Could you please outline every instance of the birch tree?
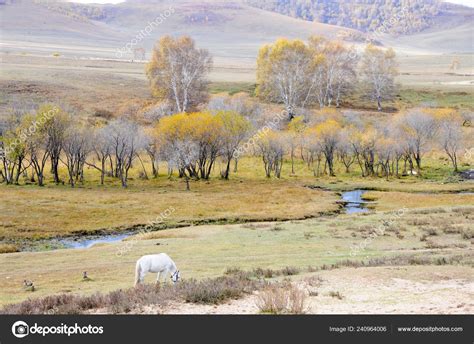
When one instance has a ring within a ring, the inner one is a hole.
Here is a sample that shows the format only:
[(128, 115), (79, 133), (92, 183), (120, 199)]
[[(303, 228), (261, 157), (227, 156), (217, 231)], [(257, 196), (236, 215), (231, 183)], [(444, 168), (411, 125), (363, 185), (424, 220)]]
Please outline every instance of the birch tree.
[(166, 36), (161, 38), (154, 48), (152, 54), (151, 60), (146, 67), (146, 73), (149, 80), (154, 95), (162, 100), (167, 100), (175, 106), (175, 111), (180, 112), (188, 112), (200, 104), (206, 101), (208, 96), (208, 83), (206, 79), (212, 65), (212, 58), (207, 50), (196, 48), (195, 43), (189, 36), (183, 36), (175, 39), (169, 36)]
[(261, 48), (257, 60), (257, 95), (265, 99), (283, 103), (287, 112), (291, 119), (293, 116), (295, 108), (300, 107), (304, 107), (310, 100), (311, 88), (309, 84), (309, 76), (312, 75), (311, 71), (313, 67), (311, 53), (307, 45), (302, 40), (296, 40), (278, 39), (275, 43), (266, 45)]
[(84, 175), (84, 166), (86, 159), (92, 148), (92, 144), (91, 141), (92, 137), (88, 128), (76, 126), (72, 126), (67, 129), (62, 145), (62, 149), (64, 153), (65, 158), (64, 164), (67, 166), (70, 187), (74, 187), (77, 181), (79, 180), (83, 183)]
[(140, 150), (144, 148), (144, 142), (142, 130), (136, 123), (123, 119), (119, 119), (110, 123), (108, 129), (110, 136), (111, 154), (114, 158), (116, 163), (116, 172), (121, 181), (122, 187), (126, 188), (127, 184), (129, 171), (135, 158)]
[(393, 49), (382, 50), (373, 45), (369, 44), (366, 48), (363, 56), (361, 69), (363, 80), (367, 89), (369, 97), (376, 102), (378, 111), (382, 111), (382, 100), (393, 100), (395, 89), (395, 77), (397, 76), (398, 72), (396, 60), (396, 55)]

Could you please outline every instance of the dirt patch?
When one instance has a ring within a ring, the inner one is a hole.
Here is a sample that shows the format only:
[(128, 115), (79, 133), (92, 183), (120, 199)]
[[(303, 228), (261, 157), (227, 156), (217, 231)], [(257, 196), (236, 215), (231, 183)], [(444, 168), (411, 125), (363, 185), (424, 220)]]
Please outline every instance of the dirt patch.
[[(350, 268), (319, 272), (315, 274), (300, 276), (294, 283), (307, 291), (308, 296), (306, 304), (307, 313), (314, 314), (474, 314), (474, 284), (472, 267), (448, 266), (443, 267), (423, 266), (407, 266), (405, 267), (390, 267)], [(188, 303), (174, 303), (163, 308), (147, 307), (141, 310), (141, 314), (258, 314), (259, 310), (257, 306), (257, 292), (237, 300), (231, 300), (221, 305), (199, 305)], [(316, 285), (310, 281), (312, 276), (318, 276), (320, 283)]]

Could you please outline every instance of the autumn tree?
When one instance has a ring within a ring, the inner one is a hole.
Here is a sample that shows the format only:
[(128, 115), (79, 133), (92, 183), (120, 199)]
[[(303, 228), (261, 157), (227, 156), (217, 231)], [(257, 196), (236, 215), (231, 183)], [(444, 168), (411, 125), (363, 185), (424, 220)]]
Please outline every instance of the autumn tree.
[(331, 106), (334, 100), (338, 108), (343, 95), (348, 94), (355, 85), (356, 76), (356, 68), (358, 60), (357, 55), (353, 47), (348, 47), (340, 41), (334, 41), (328, 40), (321, 36), (312, 36), (309, 40), (309, 45), (311, 52), (313, 61), (312, 78), (310, 85), (313, 97), (315, 96), (321, 108), (326, 105)]
[(303, 116), (297, 116), (292, 119), (288, 125), (288, 143), (290, 152), (291, 164), (291, 173), (295, 175), (294, 165), (295, 153), (298, 146), (301, 146), (304, 132), (306, 127)]
[(438, 130), (437, 141), (440, 147), (448, 156), (453, 166), (454, 172), (458, 172), (458, 154), (462, 148), (462, 141), (463, 137), (462, 126), (463, 119), (455, 110), (447, 109), (443, 109), (435, 112), (434, 115), (438, 123)]
[(345, 167), (345, 172), (349, 174), (351, 165), (355, 162), (356, 158), (353, 150), (353, 146), (351, 144), (351, 134), (352, 134), (351, 130), (347, 128), (343, 128), (340, 133), (340, 141), (338, 145), (337, 152), (340, 160)]
[(320, 177), (320, 168), (323, 157), (322, 147), (318, 133), (315, 126), (306, 128), (303, 134), (303, 143), (304, 149), (307, 154), (305, 158), (306, 163), (309, 168), (312, 168), (315, 177)]
[(173, 104), (176, 112), (187, 112), (199, 105), (207, 100), (208, 92), (208, 83), (206, 79), (212, 65), (212, 59), (207, 50), (197, 48), (194, 41), (188, 36), (184, 36), (177, 38), (173, 38), (169, 36), (165, 36), (160, 39), (154, 48), (152, 53), (151, 60), (146, 67), (146, 73), (149, 80), (154, 95), (161, 100), (166, 100)]
[[(45, 167), (50, 156), (51, 149), (50, 144), (46, 130), (45, 129), (31, 131), (30, 134), (25, 136), (26, 149), (37, 177), (37, 182), (39, 186), (44, 186), (44, 181), (45, 175), (44, 173)], [(50, 106), (44, 105), (46, 106), (41, 106), (35, 115), (27, 116), (24, 119), (25, 126), (31, 123), (36, 123), (44, 118), (45, 114), (51, 110)]]
[(283, 159), (286, 149), (286, 139), (282, 133), (272, 130), (268, 130), (257, 142), (258, 151), (262, 158), (264, 165), (266, 178), (270, 178), (273, 174), (278, 178), (282, 177), (281, 176), (281, 172), (283, 164)]
[(313, 62), (311, 57), (311, 53), (307, 45), (302, 40), (295, 40), (279, 39), (273, 44), (269, 44), (262, 47), (259, 52), (257, 60), (257, 95), (264, 99), (283, 103), (287, 112), (291, 118), (296, 107), (303, 107), (309, 102), (310, 98), (309, 76), (312, 74)]
[(421, 174), (422, 160), (423, 155), (430, 149), (433, 137), (436, 133), (436, 127), (437, 129), (435, 118), (429, 113), (421, 109), (413, 109), (399, 116), (397, 120), (400, 128), (401, 139), (406, 141), (411, 156), (415, 160), (418, 174)]
[(393, 49), (383, 50), (373, 45), (369, 44), (366, 48), (362, 58), (362, 64), (361, 69), (363, 80), (367, 89), (369, 97), (373, 100), (376, 101), (378, 110), (382, 111), (382, 101), (393, 99), (395, 92), (395, 78), (398, 74), (396, 58), (396, 55)]
[(325, 157), (330, 176), (335, 176), (334, 167), (334, 159), (336, 151), (340, 136), (341, 125), (337, 121), (330, 119), (315, 127), (315, 134), (317, 135), (321, 150)]
[[(185, 166), (181, 165), (180, 175), (184, 177), (186, 172), (190, 177), (196, 178), (209, 179), (211, 172), (215, 162), (220, 153), (223, 135), (223, 124), (219, 117), (208, 112), (187, 113), (182, 113), (167, 117), (160, 120), (156, 129), (157, 134), (163, 147), (176, 147), (186, 145), (191, 145), (197, 147), (198, 151), (198, 157), (196, 161), (190, 159), (193, 163)], [(187, 149), (182, 149), (182, 152), (191, 151)], [(170, 156), (168, 148), (165, 153)]]
[(222, 123), (222, 128), (221, 153), (225, 160), (225, 169), (222, 173), (222, 177), (225, 179), (229, 179), (230, 165), (235, 151), (247, 136), (251, 128), (250, 122), (241, 115), (237, 113), (228, 111), (221, 111), (216, 114), (218, 120)]
[(0, 159), (2, 163), (2, 176), (6, 184), (18, 184), (20, 176), (31, 165), (27, 163), (26, 146), (24, 138), (25, 123), (22, 119), (24, 114), (17, 116), (16, 114), (12, 114), (5, 122), (0, 131)]

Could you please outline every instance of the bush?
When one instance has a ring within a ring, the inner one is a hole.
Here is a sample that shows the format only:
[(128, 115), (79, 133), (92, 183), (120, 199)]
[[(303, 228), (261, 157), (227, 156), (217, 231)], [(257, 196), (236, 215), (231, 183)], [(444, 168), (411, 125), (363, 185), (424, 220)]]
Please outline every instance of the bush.
[(246, 292), (250, 292), (253, 288), (250, 288), (251, 285), (254, 286), (254, 284), (248, 280), (237, 277), (232, 277), (224, 276), (214, 279), (206, 279), (201, 281), (191, 280), (184, 282), (180, 285), (181, 292), (185, 301), (188, 302), (204, 304), (218, 304), (229, 299), (236, 299)]
[(300, 270), (298, 268), (294, 267), (288, 267), (288, 266), (284, 268), (281, 271), (284, 276), (290, 276), (299, 274)]
[(270, 285), (258, 294), (257, 299), (257, 305), (261, 313), (280, 314), (302, 314), (306, 312), (305, 304), (306, 302), (307, 296), (305, 292), (290, 284), (285, 286), (275, 285)]
[(253, 270), (253, 272), (257, 278), (263, 278), (261, 277), (267, 278), (271, 278), (280, 274), (279, 271), (275, 271), (271, 269), (267, 269), (257, 268)]
[(330, 293), (329, 291), (329, 296), (334, 297), (332, 298), (336, 298), (340, 300), (341, 300), (345, 297), (338, 291), (331, 291)]
[(462, 238), (468, 240), (469, 240), (474, 237), (474, 232), (471, 230), (463, 230), (461, 233)]

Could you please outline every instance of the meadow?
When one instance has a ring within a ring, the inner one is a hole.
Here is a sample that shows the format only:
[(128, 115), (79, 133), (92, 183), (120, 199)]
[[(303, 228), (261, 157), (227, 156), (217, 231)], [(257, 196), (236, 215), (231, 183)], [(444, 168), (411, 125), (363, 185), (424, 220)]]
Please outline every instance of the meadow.
[[(384, 234), (373, 239), (362, 249), (351, 255), (352, 246), (361, 244), (386, 220), (393, 217), (392, 213), (382, 212), (354, 215), (325, 216), (301, 221), (268, 222), (228, 225), (204, 225), (157, 231), (136, 238), (132, 237), (121, 243), (98, 245), (88, 249), (67, 249), (39, 252), (9, 253), (0, 255), (2, 289), (0, 300), (2, 305), (60, 293), (88, 295), (98, 291), (107, 292), (133, 285), (134, 263), (141, 255), (159, 252), (166, 252), (171, 255), (180, 269), (184, 279), (222, 276), (228, 268), (238, 268), (249, 271), (256, 268), (275, 269), (294, 267), (297, 274), (329, 269), (332, 264), (351, 267), (364, 264), (414, 267), (438, 264), (448, 275), (452, 265), (459, 266), (465, 273), (464, 278), (470, 281), (473, 261), (472, 249), (472, 224), (474, 207), (470, 206), (450, 206), (434, 209), (407, 210), (403, 215), (396, 218), (386, 229)], [(23, 279), (34, 280), (35, 292), (25, 290), (21, 287)], [(87, 271), (90, 280), (82, 281), (82, 271)], [(132, 249), (119, 252), (129, 242)], [(146, 282), (152, 282), (156, 276), (149, 274)]]
[[(131, 291), (136, 261), (141, 255), (166, 252), (176, 261), (184, 280), (184, 289), (197, 283), (200, 288), (208, 288), (224, 276), (250, 276), (246, 282), (265, 282), (306, 288), (310, 313), (411, 313), (472, 313), (473, 257), (474, 183), (455, 173), (445, 154), (437, 148), (423, 156), (422, 175), (391, 176), (387, 179), (378, 176), (362, 177), (355, 162), (348, 174), (338, 160), (335, 165), (335, 176), (316, 176), (298, 157), (292, 174), (290, 156), (284, 155), (281, 178), (266, 178), (261, 157), (250, 155), (240, 158), (237, 172), (231, 172), (229, 181), (219, 178), (224, 161), (217, 161), (209, 180), (190, 180), (190, 191), (186, 191), (186, 182), (175, 174), (167, 176), (167, 164), (160, 163), (158, 176), (151, 179), (150, 162), (142, 155), (150, 179), (143, 178), (141, 165), (136, 161), (130, 172), (128, 187), (123, 190), (118, 179), (107, 176), (104, 185), (100, 185), (100, 174), (92, 168), (85, 167), (85, 181), (72, 188), (67, 184), (67, 169), (61, 165), (60, 176), (66, 183), (55, 184), (47, 167), (45, 187), (39, 187), (23, 176), (19, 185), (0, 185), (0, 307), (30, 299), (42, 303), (45, 297), (87, 297), (99, 293), (126, 298), (131, 294), (140, 299), (140, 292)], [(6, 116), (14, 106), (32, 107), (45, 102), (55, 102), (73, 114), (79, 123), (102, 125), (120, 116), (126, 116), (154, 103), (146, 78), (142, 61), (117, 60), (112, 58), (115, 45), (125, 42), (125, 38), (101, 47), (88, 42), (79, 49), (62, 43), (46, 45), (15, 41), (13, 35), (2, 55), (2, 78), (0, 82), (0, 116)], [(413, 52), (407, 41), (399, 54), (400, 74), (397, 78), (400, 88), (394, 99), (385, 103), (382, 113), (357, 90), (342, 102), (340, 113), (358, 112), (366, 123), (389, 123), (398, 112), (417, 107), (449, 107), (467, 114), (474, 109), (472, 86), (472, 56), (468, 54)], [(260, 34), (248, 43), (249, 35), (241, 34), (230, 48), (227, 35), (204, 41), (203, 47), (210, 47), (216, 58), (209, 76), (209, 97), (241, 95), (255, 101), (255, 57), (260, 45), (270, 40), (267, 33), (289, 32), (290, 36), (299, 37), (322, 28), (335, 35), (336, 28), (286, 19), (284, 27), (278, 14), (266, 14), (264, 22), (254, 21), (256, 10), (250, 8), (252, 16), (239, 14), (240, 32), (259, 31), (265, 23), (275, 29)], [(259, 312), (255, 299), (258, 290), (247, 291), (197, 307), (185, 297), (165, 311), (159, 304), (142, 304), (140, 309), (130, 309), (117, 302), (117, 307), (101, 309), (99, 303), (87, 311), (94, 313), (125, 312), (156, 313)], [(64, 248), (63, 239), (81, 240), (86, 237), (120, 233), (131, 234), (125, 240), (78, 249)], [(363, 196), (370, 212), (347, 215), (340, 194), (353, 190), (366, 190)], [(460, 171), (473, 169), (473, 158), (462, 152), (459, 157)], [(63, 309), (45, 308), (38, 312), (84, 312), (72, 305)], [(467, 125), (465, 147), (473, 147), (472, 125)], [(281, 105), (259, 101), (262, 106), (273, 111), (281, 111)], [(34, 281), (35, 291), (23, 287), (24, 279)], [(201, 26), (198, 42), (211, 35)], [(138, 235), (151, 221), (153, 227), (146, 235)], [(459, 69), (450, 70), (453, 59), (460, 59)], [(179, 22), (166, 23), (178, 31)], [(156, 277), (150, 274), (145, 281), (151, 284)], [(149, 294), (158, 295), (155, 289), (149, 289)], [(83, 278), (84, 270), (90, 278)], [(402, 209), (402, 215), (393, 217)]]

